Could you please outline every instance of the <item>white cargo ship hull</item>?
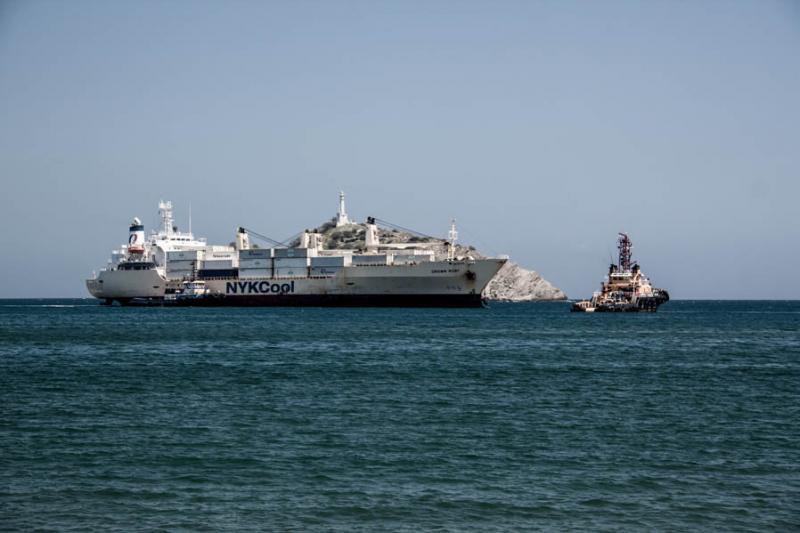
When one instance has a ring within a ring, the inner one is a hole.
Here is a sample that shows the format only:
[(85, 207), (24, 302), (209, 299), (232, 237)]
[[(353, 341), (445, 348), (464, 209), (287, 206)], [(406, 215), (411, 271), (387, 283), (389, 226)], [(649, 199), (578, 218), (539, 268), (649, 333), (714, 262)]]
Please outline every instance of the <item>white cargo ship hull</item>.
[(168, 281), (160, 276), (155, 269), (147, 271), (104, 271), (95, 279), (87, 280), (87, 286), (91, 294), (97, 298), (124, 304), (141, 303), (134, 300), (146, 300), (151, 303), (200, 306), (206, 305), (255, 306), (285, 305), (432, 306), (481, 306), (481, 292), (505, 262), (504, 258), (457, 261), (433, 261), (422, 264), (398, 266), (383, 265), (344, 267), (334, 276), (238, 278), (234, 277), (206, 278), (204, 282), (209, 292), (204, 298), (170, 300), (167, 295)]

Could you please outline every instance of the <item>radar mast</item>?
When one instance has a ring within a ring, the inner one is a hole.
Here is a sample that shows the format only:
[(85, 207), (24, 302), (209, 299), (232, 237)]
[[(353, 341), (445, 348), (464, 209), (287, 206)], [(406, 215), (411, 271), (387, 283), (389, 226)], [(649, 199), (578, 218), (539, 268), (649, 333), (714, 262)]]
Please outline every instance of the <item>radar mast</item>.
[(450, 229), (448, 233), (449, 245), (448, 256), (448, 260), (452, 261), (455, 257), (456, 246), (456, 242), (458, 238), (458, 233), (456, 229), (456, 221), (454, 217), (451, 221), (451, 225)]

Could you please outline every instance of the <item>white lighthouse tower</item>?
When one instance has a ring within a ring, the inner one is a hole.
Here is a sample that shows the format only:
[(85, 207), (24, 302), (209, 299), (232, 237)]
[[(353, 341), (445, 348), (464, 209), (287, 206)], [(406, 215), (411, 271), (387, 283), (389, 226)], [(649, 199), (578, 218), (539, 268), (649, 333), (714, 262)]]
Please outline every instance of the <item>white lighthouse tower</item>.
[(336, 227), (338, 227), (349, 224), (351, 223), (346, 212), (345, 205), (345, 193), (342, 191), (340, 191), (339, 196), (339, 210), (337, 214), (336, 223)]

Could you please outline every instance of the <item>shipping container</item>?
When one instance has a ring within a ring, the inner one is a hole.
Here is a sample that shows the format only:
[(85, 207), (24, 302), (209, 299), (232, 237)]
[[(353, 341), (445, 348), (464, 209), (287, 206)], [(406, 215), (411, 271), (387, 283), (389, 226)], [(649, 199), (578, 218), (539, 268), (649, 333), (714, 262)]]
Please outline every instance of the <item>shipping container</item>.
[(179, 269), (186, 268), (191, 269), (196, 264), (196, 260), (186, 260), (188, 259), (175, 260), (169, 259), (166, 265), (168, 269)]
[(304, 267), (291, 267), (287, 268), (274, 268), (274, 275), (276, 278), (285, 277), (308, 277), (308, 268)]
[(273, 258), (300, 258), (313, 257), (317, 255), (317, 250), (313, 248), (273, 248)]
[(239, 265), (240, 269), (251, 268), (272, 268), (272, 260), (269, 258), (240, 258)]
[(207, 261), (225, 260), (232, 261), (238, 257), (238, 254), (234, 251), (207, 252), (204, 253), (204, 259)]
[(234, 268), (229, 269), (220, 269), (208, 270), (202, 269), (198, 271), (197, 275), (197, 279), (226, 278), (236, 278), (238, 275), (238, 269)]
[(262, 259), (267, 258), (271, 258), (271, 249), (249, 249), (245, 250), (240, 250), (239, 253), (240, 260), (255, 258), (260, 258)]
[(310, 263), (310, 267), (321, 267), (328, 266), (332, 267), (339, 266), (349, 266), (351, 263), (351, 256), (320, 256), (311, 258)]
[(387, 255), (383, 254), (379, 255), (352, 255), (352, 265), (386, 265), (388, 261)]
[(272, 276), (272, 268), (247, 268), (249, 269), (239, 268), (239, 278), (268, 278)]
[(230, 259), (220, 259), (210, 260), (206, 259), (206, 260), (202, 262), (201, 268), (205, 270), (220, 270), (229, 269), (233, 268), (233, 261)]
[(304, 267), (308, 266), (309, 262), (309, 258), (276, 258), (272, 260), (274, 268), (295, 267)]

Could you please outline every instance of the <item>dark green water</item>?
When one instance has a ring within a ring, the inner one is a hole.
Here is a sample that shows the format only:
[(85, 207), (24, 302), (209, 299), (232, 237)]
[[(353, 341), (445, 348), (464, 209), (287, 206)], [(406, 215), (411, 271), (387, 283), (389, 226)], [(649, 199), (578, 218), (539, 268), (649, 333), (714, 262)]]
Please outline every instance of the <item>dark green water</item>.
[(563, 304), (497, 304), (487, 310), (349, 309), (152, 309), (101, 308), (86, 301), (0, 301), (0, 530), (145, 530), (410, 531), (647, 530), (787, 531), (800, 529), (800, 302), (670, 302), (654, 315), (575, 315)]

